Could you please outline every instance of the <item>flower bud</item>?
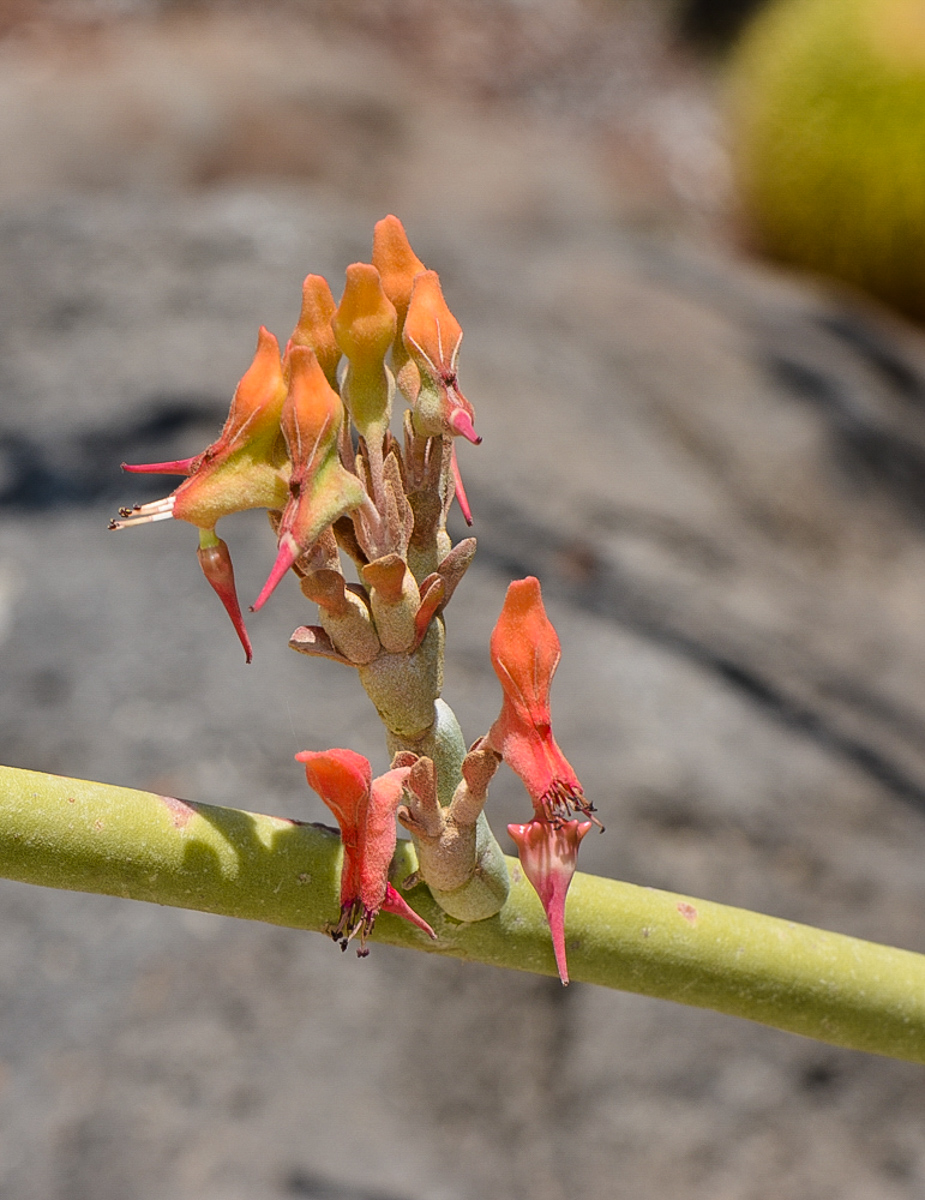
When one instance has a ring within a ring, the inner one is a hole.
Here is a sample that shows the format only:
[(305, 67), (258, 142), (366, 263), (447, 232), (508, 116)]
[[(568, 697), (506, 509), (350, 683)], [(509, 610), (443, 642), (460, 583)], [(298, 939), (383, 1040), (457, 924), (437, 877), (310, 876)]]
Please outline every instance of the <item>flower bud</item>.
[(413, 288), (415, 277), (426, 269), (411, 247), (401, 221), (392, 214), (377, 222), (374, 228), (372, 261), (379, 272), (384, 292), (395, 308), (397, 317), (396, 332), (392, 347), (392, 360), (394, 373), (398, 376), (410, 358), (402, 340), (404, 324)]
[(322, 626), (337, 650), (353, 664), (368, 664), (376, 658), (382, 648), (368, 607), (363, 598), (350, 589), (339, 572), (324, 570), (311, 573), (299, 582), (304, 595), (320, 606)]
[(245, 652), (247, 664), (252, 661), (253, 653), (251, 643), (245, 627), (236, 591), (233, 567), (227, 544), (209, 531), (200, 531), (200, 546), (197, 553), (199, 563), (204, 575), (218, 596), (226, 610)]
[(383, 291), (378, 271), (371, 264), (355, 263), (347, 268), (345, 291), (333, 319), (333, 330), (338, 345), (348, 359), (349, 365), (343, 388), (344, 399), (356, 427), (368, 443), (377, 437), (380, 444), (390, 417), (392, 383), (383, 363), (395, 336), (397, 321), (395, 309)]
[(476, 445), (482, 440), (474, 431), (474, 410), (459, 389), (457, 377), (459, 348), (462, 340), (462, 329), (446, 305), (436, 271), (425, 271), (416, 277), (404, 327), (403, 341), (420, 374), (420, 391), (412, 400), (414, 428), (419, 435), (455, 437), (460, 434)]
[(390, 653), (404, 653), (422, 639), (417, 637), (416, 620), (421, 601), (419, 589), (413, 575), (403, 560), (397, 554), (389, 554), (370, 563), (361, 570), (362, 577), (369, 590), (373, 619), (383, 648)]
[(303, 282), (302, 307), (299, 320), (290, 338), (290, 346), (303, 346), (313, 351), (330, 385), (337, 389), (337, 368), (342, 354), (334, 335), (332, 321), (337, 307), (327, 281), (321, 276), (309, 274)]

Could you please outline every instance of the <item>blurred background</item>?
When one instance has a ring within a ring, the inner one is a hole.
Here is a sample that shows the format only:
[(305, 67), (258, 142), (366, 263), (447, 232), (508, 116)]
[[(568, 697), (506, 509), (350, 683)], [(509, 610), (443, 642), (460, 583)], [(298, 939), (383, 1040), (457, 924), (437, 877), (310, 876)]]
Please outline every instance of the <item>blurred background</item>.
[[(922, 334), (925, 11), (923, 0), (358, 0), (187, 3), (152, 0), (6, 0), (0, 19), (0, 759), (9, 764), (321, 820), (293, 753), (347, 744), (386, 766), (378, 725), (357, 682), (334, 664), (294, 656), (285, 641), (311, 614), (292, 579), (250, 624), (256, 659), (250, 667), (196, 564), (194, 530), (171, 523), (114, 535), (105, 527), (118, 506), (164, 494), (171, 482), (120, 475), (119, 464), (192, 455), (213, 439), (263, 323), (284, 339), (296, 321), (303, 275), (325, 273), (337, 294), (346, 264), (369, 256), (373, 221), (396, 211), (466, 331), (460, 374), (485, 443), (460, 450), (481, 551), (450, 609), (446, 693), (470, 739), (486, 731), (500, 704), (486, 643), (511, 576), (538, 573), (565, 651), (553, 694), (557, 733), (608, 827), (583, 846), (584, 868), (925, 951), (925, 341)], [(842, 1051), (677, 1005), (376, 947), (362, 963), (316, 935), (8, 883), (0, 886), (0, 1195), (5, 1200), (563, 1200), (896, 1200), (925, 1193), (925, 1078), (920, 1067)], [(274, 548), (262, 513), (223, 522), (246, 601), (263, 584)], [(495, 829), (529, 812), (518, 781), (502, 771), (489, 804)]]

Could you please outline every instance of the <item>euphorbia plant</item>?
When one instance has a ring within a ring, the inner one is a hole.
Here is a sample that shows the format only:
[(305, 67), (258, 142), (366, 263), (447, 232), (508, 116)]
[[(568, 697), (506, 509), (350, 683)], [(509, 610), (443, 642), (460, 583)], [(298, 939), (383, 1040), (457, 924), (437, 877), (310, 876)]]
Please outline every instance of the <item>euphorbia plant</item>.
[[(260, 609), (290, 569), (299, 576), (302, 591), (318, 608), (320, 624), (297, 628), (289, 645), (304, 654), (325, 656), (355, 668), (385, 727), (394, 770), (372, 782), (368, 762), (348, 749), (303, 755), (309, 782), (337, 817), (344, 846), (340, 918), (331, 931), (344, 945), (359, 933), (361, 955), (381, 908), (406, 917), (434, 936), (387, 881), (399, 821), (409, 831), (419, 853), (417, 875), (447, 914), (460, 921), (484, 920), (501, 910), (509, 891), (508, 867), (483, 813), (490, 779), (503, 759), (523, 778), (537, 814), (529, 826), (511, 826), (528, 876), (548, 913), (560, 977), (568, 983), (563, 909), (580, 839), (589, 827), (569, 819), (575, 811), (591, 814), (579, 781), (552, 736), (548, 692), (561, 650), (533, 577), (512, 584), (492, 638), (490, 654), (504, 694), (501, 715), (468, 752), (457, 719), (441, 697), (445, 633), (442, 613), (474, 555), (474, 538), (452, 544), (445, 521), (454, 497), (459, 496), (467, 523), (472, 519), (462, 488), (454, 441), (460, 435), (478, 445), (474, 411), (457, 382), (462, 329), (446, 304), (438, 276), (418, 260), (398, 219), (390, 215), (375, 226), (372, 262), (348, 266), (343, 297), (336, 307), (327, 283), (314, 275), (304, 281), (302, 313), (282, 355), (273, 336), (262, 328), (254, 361), (238, 386), (221, 438), (195, 459), (127, 467), (131, 471), (183, 471), (186, 480), (165, 499), (121, 511), (115, 530), (176, 516), (200, 527), (200, 565), (222, 601), (250, 661), (251, 649), (237, 597), (229, 552), (214, 530), (220, 516), (250, 508), (267, 508), (277, 539), (277, 557), (252, 611)], [(401, 442), (390, 431), (396, 392), (406, 401)], [(354, 563), (355, 582), (344, 574), (344, 558)]]
[[(356, 674), (384, 724), (392, 767), (374, 780), (368, 759), (347, 747), (299, 753), (309, 783), (336, 817), (338, 831), (99, 784), (0, 768), (0, 875), (29, 882), (121, 895), (327, 932), (344, 947), (382, 940), (522, 969), (549, 972), (713, 1008), (848, 1046), (925, 1061), (925, 957), (739, 910), (575, 873), (579, 846), (598, 818), (552, 733), (549, 692), (561, 650), (535, 577), (512, 582), (490, 641), (490, 657), (501, 686), (501, 712), (469, 746), (442, 695), (446, 608), (476, 552), (473, 537), (452, 544), (446, 518), (455, 497), (471, 525), (456, 450), (458, 438), (478, 445), (475, 414), (458, 381), (461, 328), (446, 303), (438, 276), (417, 258), (398, 219), (389, 216), (375, 226), (372, 262), (350, 265), (340, 302), (319, 275), (305, 279), (301, 314), (284, 348), (264, 329), (218, 440), (196, 457), (126, 469), (180, 474), (183, 482), (162, 500), (121, 510), (116, 529), (178, 518), (199, 529), (199, 565), (229, 615), (249, 662), (252, 654), (228, 548), (215, 529), (223, 515), (266, 508), (276, 541), (265, 584), (250, 609), (260, 610), (291, 571), (318, 612), (317, 622), (296, 628), (289, 645), (300, 654), (330, 658)], [(484, 814), (491, 780), (503, 760), (521, 777), (534, 807), (529, 821), (507, 826), (521, 863), (505, 858)]]

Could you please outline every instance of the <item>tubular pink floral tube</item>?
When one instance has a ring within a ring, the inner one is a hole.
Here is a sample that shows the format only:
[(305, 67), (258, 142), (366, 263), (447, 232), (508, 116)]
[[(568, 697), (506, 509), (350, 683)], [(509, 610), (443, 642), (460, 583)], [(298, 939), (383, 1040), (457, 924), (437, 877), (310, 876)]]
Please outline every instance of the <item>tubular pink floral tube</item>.
[(567, 893), (576, 868), (578, 849), (581, 841), (592, 826), (592, 822), (565, 821), (555, 826), (542, 819), (535, 819), (527, 824), (509, 824), (507, 830), (517, 846), (520, 860), (524, 873), (538, 895), (545, 910), (552, 938), (558, 972), (564, 986), (569, 984), (565, 938), (565, 905)]

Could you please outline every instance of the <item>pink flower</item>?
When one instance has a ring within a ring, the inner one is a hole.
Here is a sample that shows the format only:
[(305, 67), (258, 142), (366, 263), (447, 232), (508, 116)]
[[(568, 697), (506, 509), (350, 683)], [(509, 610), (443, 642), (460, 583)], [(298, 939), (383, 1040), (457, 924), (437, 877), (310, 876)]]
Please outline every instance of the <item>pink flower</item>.
[(359, 957), (367, 954), (366, 940), (372, 931), (379, 912), (385, 911), (409, 920), (433, 939), (436, 935), (429, 925), (415, 913), (388, 881), (388, 872), (397, 841), (395, 813), (403, 797), (404, 784), (411, 767), (396, 768), (373, 780), (368, 759), (348, 749), (332, 749), (324, 752), (301, 752), (294, 757), (305, 765), (307, 781), (334, 814), (340, 827), (344, 853), (341, 881), (341, 914), (339, 922), (331, 931), (333, 939), (340, 941), (342, 949), (358, 934), (360, 939)]
[(541, 818), (537, 818), (526, 824), (512, 824), (508, 826), (509, 834), (516, 843), (522, 868), (527, 878), (536, 891), (545, 910), (551, 934), (559, 976), (564, 986), (569, 983), (566, 955), (564, 920), (566, 896), (576, 868), (578, 846), (592, 826), (592, 821), (581, 822), (577, 820), (561, 821), (556, 826)]
[(578, 811), (588, 816), (595, 810), (585, 797), (578, 778), (552, 735), (548, 692), (561, 654), (559, 639), (544, 609), (538, 579), (530, 577), (511, 583), (490, 643), (491, 659), (504, 693), (502, 711), (484, 741), (501, 756), (523, 781), (533, 801), (537, 817), (556, 826)]

